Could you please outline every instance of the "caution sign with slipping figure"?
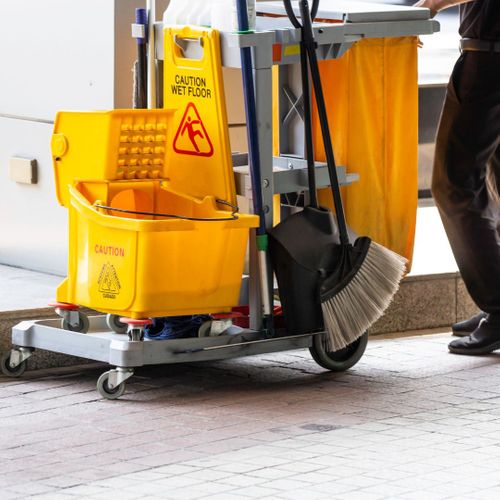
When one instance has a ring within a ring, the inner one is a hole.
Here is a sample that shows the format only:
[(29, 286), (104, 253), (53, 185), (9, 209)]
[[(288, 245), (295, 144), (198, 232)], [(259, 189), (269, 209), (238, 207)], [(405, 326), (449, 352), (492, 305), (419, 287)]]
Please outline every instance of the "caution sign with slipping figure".
[(190, 102), (187, 106), (174, 140), (174, 149), (177, 153), (196, 156), (212, 156), (214, 152), (213, 147), (203, 122), (194, 103)]

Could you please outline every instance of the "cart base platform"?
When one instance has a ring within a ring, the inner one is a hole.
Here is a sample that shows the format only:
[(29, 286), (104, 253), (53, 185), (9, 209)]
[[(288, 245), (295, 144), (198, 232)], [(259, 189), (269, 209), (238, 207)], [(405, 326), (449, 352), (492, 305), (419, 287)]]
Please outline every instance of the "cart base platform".
[(97, 389), (102, 396), (108, 399), (116, 399), (125, 392), (125, 381), (132, 376), (135, 368), (148, 365), (210, 361), (297, 349), (309, 348), (315, 361), (322, 366), (332, 371), (343, 371), (354, 365), (364, 353), (367, 341), (367, 334), (347, 348), (336, 353), (326, 353), (322, 347), (321, 332), (290, 336), (284, 331), (278, 331), (275, 337), (270, 338), (263, 332), (231, 326), (218, 336), (165, 340), (132, 340), (125, 334), (116, 333), (109, 328), (105, 316), (88, 317), (89, 324), (88, 333), (80, 333), (62, 328), (62, 321), (58, 319), (30, 321), (24, 321), (15, 326), (12, 331), (12, 350), (6, 353), (2, 359), (1, 370), (6, 375), (16, 377), (22, 375), (26, 368), (27, 361), (35, 349), (41, 349), (107, 363), (117, 367), (102, 374), (97, 383)]

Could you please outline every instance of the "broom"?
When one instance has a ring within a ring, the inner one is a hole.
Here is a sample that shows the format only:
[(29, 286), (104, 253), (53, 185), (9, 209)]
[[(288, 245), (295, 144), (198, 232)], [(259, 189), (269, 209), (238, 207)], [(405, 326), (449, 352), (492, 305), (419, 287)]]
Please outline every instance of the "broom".
[[(335, 270), (325, 275), (322, 280), (319, 291), (325, 330), (325, 347), (328, 352), (334, 352), (344, 348), (361, 337), (371, 325), (381, 317), (393, 298), (405, 273), (406, 259), (365, 237), (360, 237), (352, 245), (350, 242), (341, 197), (327, 116), (318, 63), (311, 16), (307, 0), (300, 0), (299, 5), (302, 22), (301, 26), (293, 12), (290, 0), (284, 0), (285, 8), (294, 26), (301, 29), (303, 45), (307, 53), (318, 112), (339, 231), (340, 243), (338, 250), (338, 260)], [(318, 0), (314, 0), (313, 12), (317, 12)]]

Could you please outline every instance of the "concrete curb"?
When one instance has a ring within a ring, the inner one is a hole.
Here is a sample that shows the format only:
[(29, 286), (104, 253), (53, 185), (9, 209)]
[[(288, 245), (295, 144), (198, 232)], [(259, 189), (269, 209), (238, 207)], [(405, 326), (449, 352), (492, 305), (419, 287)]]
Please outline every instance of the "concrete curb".
[[(447, 329), (453, 323), (471, 316), (477, 312), (477, 308), (470, 298), (458, 273), (447, 273), (443, 274), (420, 276), (409, 276), (404, 280), (398, 293), (385, 315), (371, 328), (370, 335), (376, 335), (439, 328)], [(0, 312), (0, 351), (5, 352), (11, 348), (11, 330), (17, 323), (27, 320), (57, 318), (52, 308), (40, 308), (24, 310)], [(85, 364), (96, 362), (41, 350), (37, 350), (29, 361), (29, 370), (44, 369)], [(83, 310), (88, 313), (95, 315), (95, 311)]]
[[(22, 321), (38, 319), (53, 319), (58, 317), (54, 312), (54, 308), (43, 308), (13, 311), (8, 311), (0, 312), (0, 352), (3, 353), (11, 348), (11, 331), (14, 326)], [(88, 360), (37, 349), (28, 362), (28, 370), (34, 370), (79, 365), (88, 363)]]

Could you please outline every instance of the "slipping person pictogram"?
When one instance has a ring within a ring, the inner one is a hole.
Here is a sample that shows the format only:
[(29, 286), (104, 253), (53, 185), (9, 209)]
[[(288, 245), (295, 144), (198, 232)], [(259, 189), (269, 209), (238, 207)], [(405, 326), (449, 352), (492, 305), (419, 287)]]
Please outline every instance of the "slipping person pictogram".
[(195, 130), (195, 126), (201, 124), (201, 120), (192, 120), (190, 116), (188, 116), (184, 126), (181, 132), (181, 135), (184, 135), (187, 131), (189, 138), (195, 149), (199, 154), (200, 150), (196, 142), (197, 135), (203, 139), (205, 137), (200, 129)]
[(210, 138), (207, 132), (202, 119), (194, 103), (188, 103), (179, 127), (175, 136), (174, 143), (174, 150), (179, 154), (183, 154), (209, 157), (213, 155), (214, 151)]

